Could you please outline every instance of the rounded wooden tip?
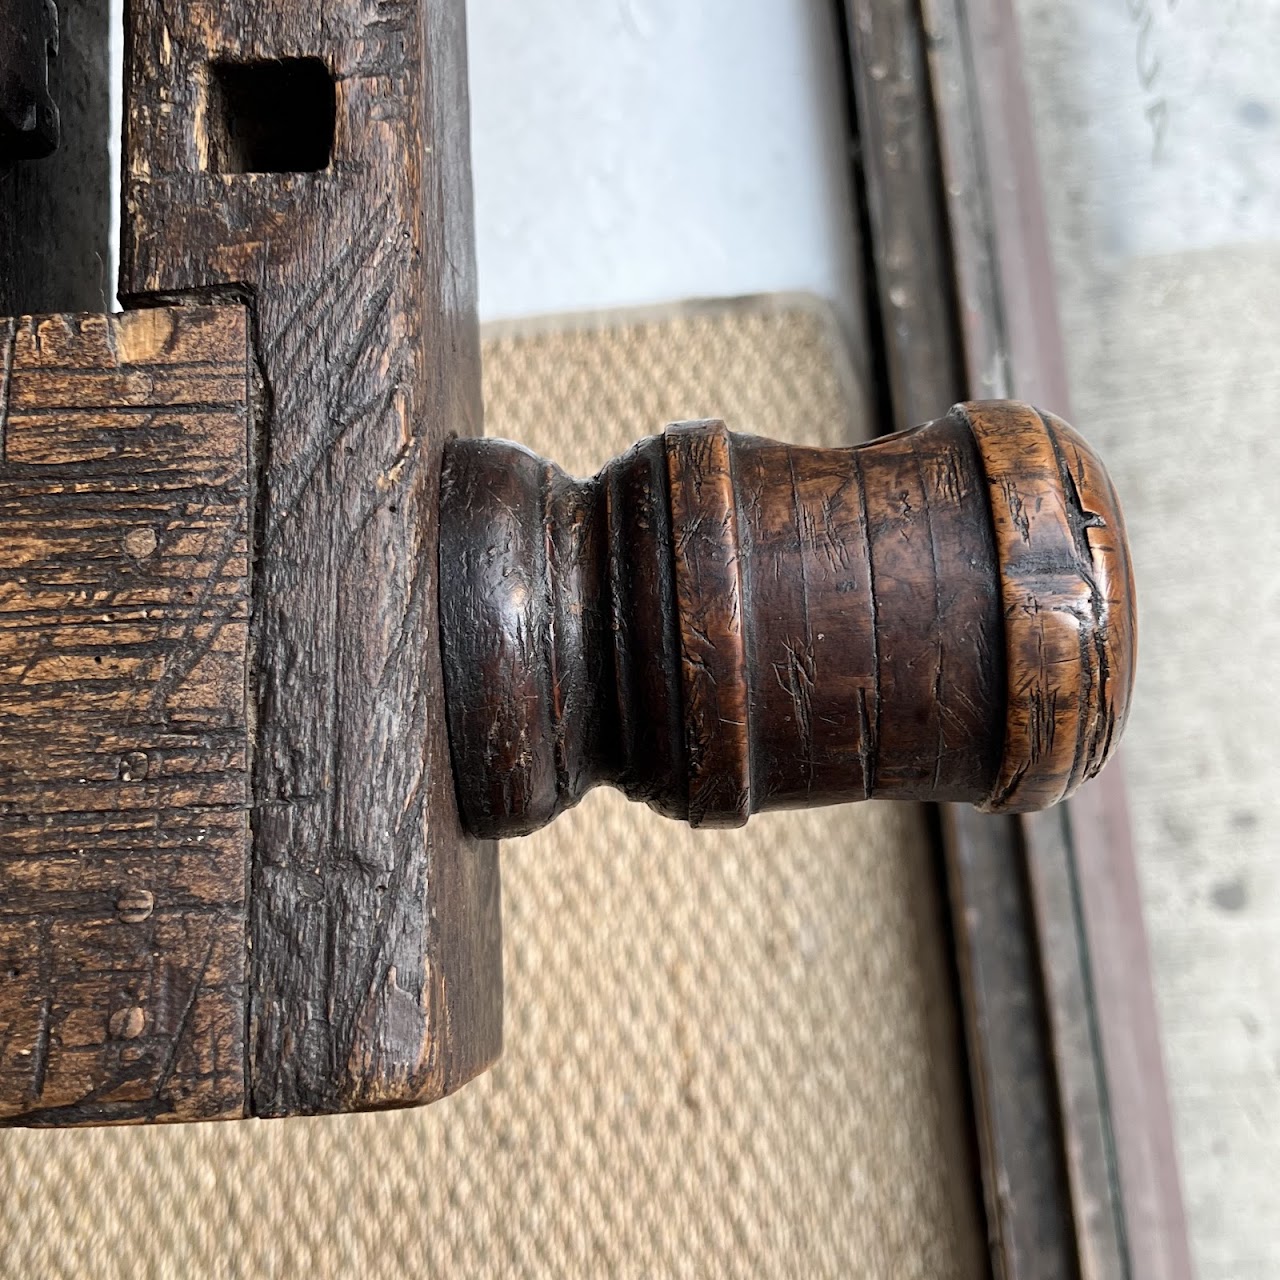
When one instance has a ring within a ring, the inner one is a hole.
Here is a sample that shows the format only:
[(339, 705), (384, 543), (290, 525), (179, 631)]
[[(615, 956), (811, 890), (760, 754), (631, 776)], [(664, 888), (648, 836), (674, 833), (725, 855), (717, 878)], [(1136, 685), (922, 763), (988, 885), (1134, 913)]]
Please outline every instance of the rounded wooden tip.
[(1020, 812), (1055, 804), (1101, 768), (1119, 738), (1133, 682), (1136, 631), (1131, 571), (1120, 510), (1106, 473), (1093, 452), (1066, 424), (1023, 403), (962, 404), (930, 424), (847, 449), (814, 449), (734, 434), (720, 421), (681, 423), (644, 440), (589, 479), (576, 480), (516, 444), (491, 440), (457, 440), (447, 449), (440, 502), (441, 624), (448, 722), (462, 819), (477, 836), (512, 836), (536, 830), (601, 782), (696, 826), (737, 826), (757, 811), (874, 798), (969, 802), (991, 811)]
[(1045, 808), (1065, 798), (1102, 768), (1118, 741), (1128, 712), (1136, 665), (1136, 598), (1122, 512), (1109, 476), (1094, 450), (1063, 420), (1019, 402), (995, 401), (958, 405), (976, 440), (988, 488), (995, 537), (1007, 664), (1007, 701), (1003, 754), (995, 785), (980, 807), (993, 812), (1022, 812)]

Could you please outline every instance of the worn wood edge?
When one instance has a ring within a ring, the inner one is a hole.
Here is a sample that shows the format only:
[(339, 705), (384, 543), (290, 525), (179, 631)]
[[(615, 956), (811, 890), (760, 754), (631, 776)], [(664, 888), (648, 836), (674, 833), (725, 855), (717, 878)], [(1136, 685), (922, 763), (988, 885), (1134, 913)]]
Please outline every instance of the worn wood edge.
[(727, 827), (744, 825), (750, 815), (751, 781), (749, 685), (738, 518), (734, 484), (732, 440), (723, 422), (713, 420), (672, 425), (664, 434), (672, 523), (680, 532), (673, 547), (675, 605), (680, 628), (681, 667), (689, 799), (689, 821), (692, 826)]
[(1017, 401), (970, 402), (958, 408), (979, 446), (996, 534), (1008, 675), (1003, 759), (994, 788), (981, 807), (990, 812), (1028, 812), (1048, 807), (1069, 796), (1104, 766), (1123, 730), (1133, 686), (1136, 642), (1135, 592), (1123, 517), (1111, 483), (1095, 453), (1064, 421)]

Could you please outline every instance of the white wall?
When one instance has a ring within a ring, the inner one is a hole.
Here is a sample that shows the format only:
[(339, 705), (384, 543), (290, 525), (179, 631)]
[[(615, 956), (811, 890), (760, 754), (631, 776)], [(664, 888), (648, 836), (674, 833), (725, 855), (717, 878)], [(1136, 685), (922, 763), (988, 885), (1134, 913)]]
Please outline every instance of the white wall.
[(840, 110), (839, 49), (830, 5), (801, 0), (469, 0), (468, 19), (481, 316), (483, 320), (768, 291), (810, 291), (836, 301), (846, 318), (854, 313), (856, 282), (845, 127)]

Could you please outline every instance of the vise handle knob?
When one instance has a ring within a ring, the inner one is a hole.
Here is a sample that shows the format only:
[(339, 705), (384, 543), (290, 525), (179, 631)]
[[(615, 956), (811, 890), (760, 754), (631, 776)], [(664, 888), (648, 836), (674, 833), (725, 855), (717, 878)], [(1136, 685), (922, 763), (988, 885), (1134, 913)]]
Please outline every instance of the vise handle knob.
[(1134, 590), (1122, 516), (1113, 487), (1095, 452), (1064, 422), (1023, 403), (965, 403), (926, 425), (846, 449), (809, 448), (736, 434), (717, 421), (679, 423), (641, 441), (590, 479), (578, 480), (517, 444), (490, 439), (450, 441), (441, 478), (440, 584), (447, 713), (458, 798), (465, 825), (478, 836), (507, 837), (533, 832), (602, 782), (696, 826), (737, 826), (755, 811), (873, 798), (969, 802), (994, 813), (1029, 811), (1057, 803), (1103, 766), (1122, 730), (1133, 683), (1136, 633)]

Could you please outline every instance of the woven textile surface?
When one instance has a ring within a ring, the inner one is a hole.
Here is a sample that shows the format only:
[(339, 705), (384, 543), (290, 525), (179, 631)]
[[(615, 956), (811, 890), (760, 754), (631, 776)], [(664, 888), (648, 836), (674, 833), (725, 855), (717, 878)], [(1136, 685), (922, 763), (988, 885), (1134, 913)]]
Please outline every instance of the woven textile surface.
[[(880, 803), (755, 817), (742, 832), (695, 833), (607, 792), (595, 792), (546, 832), (503, 847), (507, 1051), (497, 1068), (429, 1109), (376, 1115), (122, 1130), (0, 1133), (0, 1272), (15, 1276), (414, 1276), (784, 1275), (946, 1279), (977, 1274), (978, 1243), (945, 964), (921, 813)], [(502, 329), (485, 346), (487, 430), (517, 439), (583, 474), (670, 419), (717, 414), (737, 429), (831, 445), (853, 441), (866, 430), (831, 321), (811, 304), (760, 301), (601, 321)]]

